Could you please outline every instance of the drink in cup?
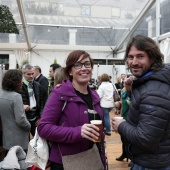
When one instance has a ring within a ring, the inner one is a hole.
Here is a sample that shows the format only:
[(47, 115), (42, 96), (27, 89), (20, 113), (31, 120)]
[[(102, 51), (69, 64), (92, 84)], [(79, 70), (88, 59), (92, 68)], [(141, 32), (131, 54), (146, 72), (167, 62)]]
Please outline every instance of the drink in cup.
[[(123, 118), (124, 117), (117, 116), (113, 118), (116, 118), (114, 119), (122, 120)], [(117, 133), (119, 132), (114, 132)]]
[(123, 118), (124, 117), (117, 116), (113, 118), (116, 118), (114, 119), (122, 120)]
[(101, 135), (98, 136), (98, 140), (95, 139), (94, 143), (95, 142), (100, 142), (101, 141), (102, 129), (102, 120), (92, 120), (90, 121), (92, 125), (93, 124), (99, 128), (99, 134)]

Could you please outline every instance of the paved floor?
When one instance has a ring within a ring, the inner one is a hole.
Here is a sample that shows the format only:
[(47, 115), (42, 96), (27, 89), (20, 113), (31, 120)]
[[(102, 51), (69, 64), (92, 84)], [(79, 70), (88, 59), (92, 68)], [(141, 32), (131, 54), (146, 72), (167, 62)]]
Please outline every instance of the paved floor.
[[(112, 135), (110, 136), (106, 136), (106, 147), (108, 160), (109, 166), (109, 170), (129, 170), (130, 168), (128, 167), (128, 163), (131, 161), (129, 159), (129, 162), (128, 162), (127, 163), (125, 158), (123, 162), (117, 161), (116, 162), (115, 158), (120, 156), (122, 152), (122, 146), (120, 138), (120, 135), (118, 133), (112, 132)], [(111, 117), (115, 116), (113, 111), (112, 113), (111, 111), (110, 116)]]

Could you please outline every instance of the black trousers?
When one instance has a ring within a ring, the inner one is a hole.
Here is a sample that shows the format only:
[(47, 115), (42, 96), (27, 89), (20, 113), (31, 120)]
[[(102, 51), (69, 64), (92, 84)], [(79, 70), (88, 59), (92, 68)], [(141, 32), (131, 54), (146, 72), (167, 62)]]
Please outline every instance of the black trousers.
[(33, 120), (35, 121), (29, 121), (31, 125), (31, 130), (30, 131), (33, 137), (35, 135), (36, 123), (37, 119)]
[(53, 162), (51, 162), (51, 166), (50, 170), (64, 170), (63, 165), (64, 164), (60, 164)]

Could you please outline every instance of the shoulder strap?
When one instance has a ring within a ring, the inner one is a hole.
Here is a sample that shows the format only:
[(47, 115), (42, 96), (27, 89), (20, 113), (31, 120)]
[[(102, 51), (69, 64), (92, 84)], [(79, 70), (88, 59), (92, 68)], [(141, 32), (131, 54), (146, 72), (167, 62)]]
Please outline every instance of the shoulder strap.
[[(67, 102), (68, 101), (65, 101), (63, 107), (62, 108), (62, 112), (63, 112), (66, 106)], [(59, 144), (58, 142), (58, 146), (61, 157), (62, 157), (62, 155), (59, 145)]]
[(115, 84), (112, 83), (114, 90), (115, 91), (118, 93), (118, 91), (115, 85)]
[(63, 112), (67, 103), (67, 101), (65, 101), (63, 107), (62, 108), (62, 112)]

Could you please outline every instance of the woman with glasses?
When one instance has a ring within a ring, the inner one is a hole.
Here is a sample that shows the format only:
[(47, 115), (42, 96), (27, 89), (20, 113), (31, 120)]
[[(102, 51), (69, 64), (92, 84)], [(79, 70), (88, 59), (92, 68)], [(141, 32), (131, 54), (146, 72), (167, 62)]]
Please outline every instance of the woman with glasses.
[(103, 129), (100, 142), (95, 143), (93, 142), (99, 138), (99, 128), (89, 122), (92, 120), (103, 120), (102, 111), (100, 104), (100, 99), (96, 92), (88, 87), (88, 83), (91, 78), (92, 74), (93, 65), (93, 61), (90, 56), (87, 52), (81, 50), (77, 50), (70, 53), (66, 60), (66, 66), (64, 69), (65, 74), (68, 79), (63, 81), (61, 85), (57, 87), (51, 94), (46, 104), (45, 108), (38, 126), (38, 132), (40, 136), (52, 142), (52, 146), (50, 154), (51, 170), (64, 170), (61, 156), (66, 155), (71, 155), (75, 154), (91, 149), (96, 144), (101, 157), (101, 160), (104, 166), (103, 170), (107, 169), (105, 167), (106, 162), (105, 158), (104, 137)]

